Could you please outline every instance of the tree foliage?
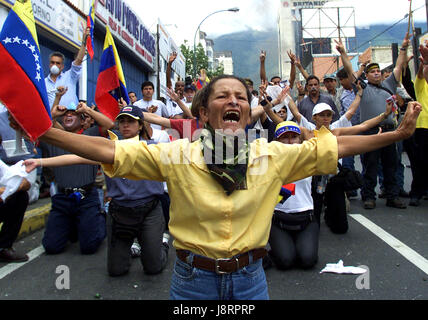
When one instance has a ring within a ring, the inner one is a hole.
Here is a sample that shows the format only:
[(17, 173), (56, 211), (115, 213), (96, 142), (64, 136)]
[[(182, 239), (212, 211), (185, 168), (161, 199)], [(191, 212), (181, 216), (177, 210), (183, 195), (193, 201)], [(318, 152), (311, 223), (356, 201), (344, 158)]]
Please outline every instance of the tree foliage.
[[(203, 46), (199, 43), (196, 47), (196, 51), (195, 60), (196, 70), (195, 74), (198, 75), (201, 69), (205, 69), (209, 78), (219, 75), (223, 74), (225, 68), (221, 65), (215, 70), (209, 70), (208, 65), (208, 57), (205, 52)], [(194, 71), (194, 64), (193, 47), (188, 45), (186, 40), (185, 43), (180, 46), (181, 52), (185, 58), (186, 70), (186, 74), (193, 77)]]

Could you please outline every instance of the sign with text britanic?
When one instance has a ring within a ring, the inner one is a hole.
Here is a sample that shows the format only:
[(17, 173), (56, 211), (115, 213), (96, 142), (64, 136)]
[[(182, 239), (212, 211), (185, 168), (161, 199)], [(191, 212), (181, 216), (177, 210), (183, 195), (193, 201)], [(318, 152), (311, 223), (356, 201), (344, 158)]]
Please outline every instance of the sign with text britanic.
[(124, 0), (98, 0), (96, 6), (95, 11), (97, 16), (104, 24), (108, 25), (113, 36), (125, 46), (135, 53), (147, 66), (153, 70), (155, 69), (156, 42), (155, 38), (130, 6)]
[(335, 1), (339, 1), (337, 0), (320, 0), (316, 1), (298, 0), (285, 0), (281, 2), (284, 7), (290, 7), (294, 9), (299, 9), (314, 8), (318, 8), (322, 7), (328, 2)]

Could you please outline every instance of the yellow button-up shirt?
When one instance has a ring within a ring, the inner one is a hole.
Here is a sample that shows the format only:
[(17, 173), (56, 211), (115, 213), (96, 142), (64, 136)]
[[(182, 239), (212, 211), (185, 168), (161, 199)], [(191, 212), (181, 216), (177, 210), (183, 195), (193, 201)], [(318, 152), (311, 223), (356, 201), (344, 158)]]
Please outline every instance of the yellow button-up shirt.
[(166, 144), (154, 144), (148, 145), (144, 142), (130, 139), (115, 141), (115, 155), (114, 164), (103, 164), (104, 172), (111, 177), (123, 177), (131, 179), (140, 179), (166, 181), (171, 200), (169, 230), (174, 239), (174, 248), (189, 250), (194, 253), (212, 258), (228, 258), (252, 249), (264, 247), (267, 243), (269, 236), (272, 216), (281, 186), (310, 176), (336, 173), (338, 156), (337, 139), (326, 129), (322, 127), (317, 137), (303, 143), (290, 145), (274, 142), (269, 143), (264, 139), (258, 139), (250, 144), (247, 174), (247, 190), (237, 190), (227, 197), (223, 188), (211, 175), (204, 161), (199, 140), (191, 143), (185, 138)]
[(419, 115), (416, 124), (416, 128), (423, 128), (428, 129), (428, 86), (427, 82), (424, 78), (420, 79), (418, 76), (414, 81), (415, 92), (417, 100), (421, 105), (422, 106), (422, 110)]

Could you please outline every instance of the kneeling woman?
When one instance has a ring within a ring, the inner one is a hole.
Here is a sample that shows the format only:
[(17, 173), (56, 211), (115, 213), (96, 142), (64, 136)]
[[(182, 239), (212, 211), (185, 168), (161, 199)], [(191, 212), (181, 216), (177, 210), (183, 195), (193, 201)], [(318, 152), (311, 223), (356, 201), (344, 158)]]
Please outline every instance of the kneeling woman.
[[(303, 268), (309, 268), (315, 265), (318, 259), (319, 225), (313, 214), (313, 200), (311, 194), (311, 186), (312, 176), (295, 182), (295, 194), (289, 197), (286, 201), (280, 202), (276, 205), (273, 217), (269, 240), (271, 249), (268, 256), (279, 269), (287, 269), (297, 265)], [(286, 121), (278, 124), (275, 131), (275, 140), (285, 144), (298, 144), (302, 142), (300, 129), (298, 125), (291, 121)]]
[[(141, 246), (141, 262), (146, 274), (155, 274), (161, 272), (166, 265), (169, 247), (167, 242), (163, 242), (163, 233), (165, 229), (165, 222), (161, 205), (158, 199), (164, 192), (162, 182), (143, 180), (131, 180), (123, 178), (110, 178), (106, 175), (107, 196), (112, 199), (109, 206), (107, 221), (107, 234), (108, 240), (107, 263), (108, 272), (112, 276), (117, 276), (125, 274), (129, 271), (131, 263), (131, 247), (136, 237)], [(116, 118), (121, 138), (126, 139), (149, 139), (144, 128), (143, 115), (140, 109), (134, 106), (125, 106)], [(71, 154), (52, 158), (40, 159), (30, 159), (24, 163), (27, 167), (27, 172), (35, 167), (40, 166), (42, 161), (43, 166), (59, 166), (86, 163), (97, 164), (96, 162), (79, 157), (75, 155)], [(112, 139), (117, 139), (114, 134), (110, 134)]]

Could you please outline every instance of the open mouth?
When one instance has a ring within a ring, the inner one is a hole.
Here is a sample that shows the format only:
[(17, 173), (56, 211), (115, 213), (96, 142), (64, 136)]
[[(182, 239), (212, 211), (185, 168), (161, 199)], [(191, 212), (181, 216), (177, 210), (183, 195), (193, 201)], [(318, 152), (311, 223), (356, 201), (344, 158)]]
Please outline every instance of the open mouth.
[(74, 119), (70, 117), (65, 117), (63, 121), (65, 124), (69, 124), (73, 123)]
[(235, 123), (239, 122), (240, 118), (240, 113), (237, 111), (228, 111), (224, 114), (223, 119), (224, 122)]

